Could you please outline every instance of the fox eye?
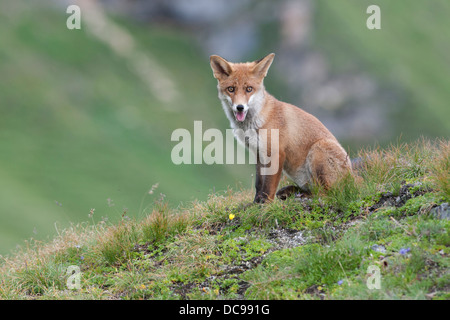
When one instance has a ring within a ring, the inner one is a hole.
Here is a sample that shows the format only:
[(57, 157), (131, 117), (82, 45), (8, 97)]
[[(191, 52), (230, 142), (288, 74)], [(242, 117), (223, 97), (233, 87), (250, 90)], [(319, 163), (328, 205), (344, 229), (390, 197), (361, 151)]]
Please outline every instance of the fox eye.
[(235, 87), (231, 86), (230, 86), (228, 87), (227, 88), (228, 92), (233, 93), (235, 91)]
[(246, 87), (246, 92), (252, 92), (253, 88), (251, 86), (247, 86), (249, 87)]

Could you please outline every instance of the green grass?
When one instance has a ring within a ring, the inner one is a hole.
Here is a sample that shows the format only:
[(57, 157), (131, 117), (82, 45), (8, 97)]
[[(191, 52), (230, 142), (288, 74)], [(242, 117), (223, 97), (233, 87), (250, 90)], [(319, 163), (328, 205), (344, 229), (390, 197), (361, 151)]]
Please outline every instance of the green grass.
[[(305, 202), (289, 199), (261, 207), (241, 208), (252, 199), (250, 166), (174, 166), (170, 160), (170, 133), (178, 127), (192, 131), (193, 120), (203, 120), (204, 127), (229, 128), (221, 109), (207, 58), (195, 45), (190, 35), (169, 27), (143, 26), (114, 16), (114, 21), (130, 32), (142, 53), (151, 54), (173, 80), (180, 98), (168, 103), (161, 103), (123, 59), (88, 33), (85, 24), (80, 32), (65, 29), (65, 8), (50, 10), (43, 5), (18, 0), (3, 4), (0, 13), (0, 150), (0, 255), (8, 254), (19, 243), (22, 247), (2, 260), (0, 279), (0, 299), (210, 299), (261, 298), (312, 299), (393, 298), (448, 299), (448, 222), (427, 216), (431, 206), (450, 201), (450, 169), (448, 140), (437, 146), (422, 141), (360, 152), (368, 165), (361, 174), (364, 181), (360, 186), (350, 179), (326, 192), (318, 188), (313, 198)], [(330, 59), (334, 71), (366, 70), (382, 84), (405, 93), (404, 105), (397, 106), (402, 112), (392, 115), (396, 128), (408, 141), (419, 135), (446, 136), (450, 128), (448, 109), (450, 79), (448, 19), (449, 6), (445, 1), (399, 3), (379, 1), (382, 12), (382, 30), (371, 32), (365, 26), (367, 1), (319, 1), (316, 10), (314, 45)], [(388, 192), (398, 196), (405, 182), (414, 184), (425, 193), (407, 200), (401, 207), (387, 206), (369, 211)], [(304, 246), (288, 249), (279, 248), (271, 239), (271, 230), (293, 230), (303, 232), (307, 242)], [(367, 266), (372, 263), (382, 266), (382, 291), (369, 291), (365, 285)], [(81, 290), (68, 291), (66, 286), (67, 268), (71, 265), (80, 265), (82, 272)], [(264, 36), (261, 55), (275, 49), (278, 26), (271, 23), (263, 27)], [(271, 93), (284, 92), (275, 72), (265, 83)], [(388, 251), (387, 266), (377, 253), (367, 250), (374, 244), (384, 245)], [(408, 246), (411, 250), (406, 257), (397, 253)], [(149, 190), (157, 181), (159, 185), (151, 195)], [(325, 275), (320, 272), (325, 266), (331, 270)], [(93, 218), (87, 217), (95, 207)]]
[[(149, 213), (151, 205), (161, 194), (165, 194), (170, 207), (183, 206), (194, 199), (205, 200), (212, 191), (239, 186), (249, 187), (252, 182), (250, 166), (213, 165), (175, 166), (170, 160), (170, 135), (175, 128), (186, 128), (192, 132), (193, 120), (203, 120), (203, 128), (229, 128), (221, 109), (207, 57), (197, 47), (189, 34), (166, 26), (143, 25), (116, 17), (109, 17), (130, 33), (139, 50), (152, 56), (174, 82), (179, 98), (169, 103), (160, 102), (124, 59), (88, 32), (87, 24), (82, 22), (82, 30), (70, 31), (65, 28), (67, 16), (63, 7), (51, 9), (44, 4), (14, 1), (3, 5), (0, 14), (0, 73), (5, 76), (0, 77), (0, 254), (6, 254), (25, 239), (47, 240), (57, 234), (57, 230), (85, 221), (91, 207), (96, 209), (93, 219), (98, 223), (106, 217), (119, 222), (125, 210), (128, 216), (141, 218)], [(447, 105), (450, 65), (446, 54), (449, 50), (448, 20), (449, 4), (435, 0), (431, 6), (420, 1), (412, 1), (407, 4), (379, 1), (382, 12), (382, 30), (371, 32), (365, 26), (367, 1), (319, 1), (315, 10), (313, 45), (329, 59), (334, 72), (348, 71), (355, 67), (376, 76), (379, 83), (405, 93), (404, 105), (394, 106), (404, 111), (392, 116), (396, 132), (402, 132), (406, 142), (421, 134), (432, 136), (445, 136), (450, 128)], [(285, 223), (290, 219), (276, 208), (260, 216), (258, 210), (250, 209), (248, 216), (238, 218), (257, 225)], [(279, 26), (272, 22), (261, 25), (264, 38), (258, 52), (264, 54), (278, 43)], [(282, 76), (275, 73), (265, 83), (270, 92), (281, 98), (284, 94)], [(361, 196), (347, 191), (339, 201), (333, 205), (344, 206), (346, 202)], [(449, 175), (440, 173), (437, 177), (443, 190), (449, 190)], [(153, 196), (146, 192), (158, 181), (160, 185)], [(399, 188), (399, 181), (393, 178), (388, 189)], [(300, 223), (310, 225), (319, 224), (313, 217)], [(368, 184), (372, 189), (363, 192), (371, 193), (375, 184)], [(420, 160), (415, 162), (420, 171)], [(316, 206), (317, 213), (324, 208)]]
[[(90, 34), (86, 23), (79, 31), (69, 31), (65, 26), (67, 15), (64, 10), (50, 9), (44, 5), (16, 2), (5, 5), (0, 15), (0, 73), (7, 76), (0, 77), (0, 254), (7, 253), (23, 240), (32, 236), (40, 241), (56, 234), (55, 221), (60, 228), (86, 220), (91, 208), (96, 208), (95, 221), (100, 221), (102, 216), (118, 221), (126, 207), (128, 216), (143, 217), (147, 206), (164, 193), (172, 208), (184, 201), (196, 199), (205, 200), (212, 190), (223, 190), (240, 182), (247, 166), (206, 165), (176, 166), (170, 161), (171, 150), (175, 143), (170, 142), (171, 132), (177, 128), (186, 128), (192, 132), (193, 120), (203, 120), (204, 131), (210, 127), (227, 128), (228, 124), (218, 101), (215, 85), (208, 62), (186, 34), (169, 28), (159, 27), (145, 27), (117, 18), (113, 19), (133, 36), (141, 52), (151, 55), (173, 80), (179, 97), (170, 103), (160, 102), (122, 57)], [(159, 186), (154, 195), (147, 195), (149, 188), (159, 181)], [(108, 205), (107, 199), (111, 199), (114, 206)]]
[[(183, 207), (172, 208), (162, 199), (156, 200), (144, 217), (137, 219), (123, 216), (120, 222), (101, 221), (75, 225), (59, 231), (59, 235), (47, 243), (31, 242), (11, 256), (4, 257), (0, 266), (0, 298), (7, 299), (449, 299), (449, 271), (450, 221), (436, 218), (430, 212), (434, 206), (450, 201), (446, 185), (441, 183), (440, 176), (448, 173), (445, 161), (440, 162), (435, 159), (449, 159), (449, 141), (430, 141), (422, 139), (413, 143), (381, 149), (360, 151), (365, 160), (359, 183), (344, 178), (338, 185), (342, 194), (317, 188), (309, 198), (290, 198), (285, 201), (276, 200), (269, 204), (244, 207), (252, 199), (253, 191), (245, 189), (216, 192), (205, 201), (195, 201)], [(80, 289), (67, 290), (67, 268), (72, 265), (81, 268)], [(367, 269), (375, 267), (380, 271), (381, 289), (369, 289), (367, 285), (372, 276)], [(303, 241), (290, 244), (277, 235), (283, 232), (289, 235), (302, 234)], [(414, 164), (420, 158), (420, 171)]]

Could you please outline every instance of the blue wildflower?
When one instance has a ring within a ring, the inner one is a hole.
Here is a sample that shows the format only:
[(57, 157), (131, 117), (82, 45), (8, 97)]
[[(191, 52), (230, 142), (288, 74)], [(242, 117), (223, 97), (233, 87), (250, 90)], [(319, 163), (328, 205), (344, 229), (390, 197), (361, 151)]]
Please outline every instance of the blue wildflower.
[(343, 284), (343, 280), (339, 280), (337, 283), (339, 284), (337, 285), (342, 285)]
[(404, 255), (410, 251), (410, 250), (409, 246), (408, 248), (401, 248), (399, 252), (400, 254)]

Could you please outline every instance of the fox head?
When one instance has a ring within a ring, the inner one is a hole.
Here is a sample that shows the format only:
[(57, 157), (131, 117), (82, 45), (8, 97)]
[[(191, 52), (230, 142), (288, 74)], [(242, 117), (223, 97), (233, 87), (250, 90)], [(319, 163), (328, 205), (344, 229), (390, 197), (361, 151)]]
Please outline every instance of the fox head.
[(275, 54), (271, 53), (265, 57), (256, 61), (244, 63), (232, 63), (217, 55), (211, 55), (210, 62), (214, 76), (218, 81), (218, 85), (219, 97), (222, 102), (224, 109), (231, 122), (234, 118), (239, 124), (258, 113), (262, 107), (263, 103), (265, 89), (264, 88), (263, 81), (274, 58)]

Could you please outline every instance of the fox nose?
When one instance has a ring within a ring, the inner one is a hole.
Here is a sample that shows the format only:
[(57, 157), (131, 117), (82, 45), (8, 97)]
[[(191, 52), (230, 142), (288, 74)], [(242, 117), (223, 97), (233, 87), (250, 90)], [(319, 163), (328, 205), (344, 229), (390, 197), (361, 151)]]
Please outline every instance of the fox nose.
[(244, 111), (244, 106), (242, 105), (237, 105), (236, 109), (237, 109), (238, 112), (240, 112)]

